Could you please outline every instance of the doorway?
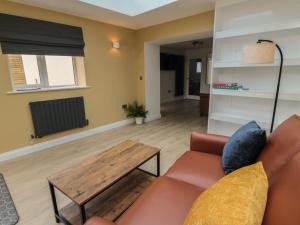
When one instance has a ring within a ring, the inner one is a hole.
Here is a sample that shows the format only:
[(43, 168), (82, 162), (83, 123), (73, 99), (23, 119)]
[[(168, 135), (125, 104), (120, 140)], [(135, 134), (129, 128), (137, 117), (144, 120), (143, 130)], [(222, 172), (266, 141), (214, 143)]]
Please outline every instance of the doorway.
[[(185, 100), (196, 101), (195, 104), (199, 106), (194, 109), (200, 117), (199, 107), (200, 101), (200, 92), (209, 94), (210, 88), (206, 81), (208, 68), (206, 67), (208, 56), (212, 51), (212, 33), (203, 33), (201, 34), (194, 35), (187, 37), (178, 37), (177, 39), (167, 40), (157, 40), (159, 41), (145, 43), (144, 47), (145, 82), (145, 93), (146, 107), (149, 112), (149, 115), (146, 121), (149, 121), (161, 118), (161, 106), (174, 102), (187, 101)], [(193, 66), (194, 70), (191, 74), (191, 83), (187, 78), (189, 74), (190, 61), (193, 62)], [(179, 60), (181, 63), (183, 58), (183, 68), (177, 67), (172, 64), (178, 65)], [(163, 60), (162, 64), (160, 55), (167, 55), (167, 60)]]
[(187, 79), (187, 98), (190, 99), (200, 100), (201, 84), (202, 66), (202, 59), (198, 58), (194, 59), (190, 59), (189, 62), (189, 69)]

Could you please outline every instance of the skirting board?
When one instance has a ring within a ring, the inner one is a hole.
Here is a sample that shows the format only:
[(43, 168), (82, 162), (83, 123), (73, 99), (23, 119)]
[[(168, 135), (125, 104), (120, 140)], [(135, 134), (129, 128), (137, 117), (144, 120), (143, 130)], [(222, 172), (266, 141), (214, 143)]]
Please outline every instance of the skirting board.
[(116, 128), (128, 125), (133, 123), (133, 119), (127, 119), (99, 127), (87, 130), (73, 134), (69, 135), (59, 138), (53, 140), (47, 141), (41, 143), (28, 146), (20, 148), (4, 153), (0, 154), (0, 162), (3, 161), (26, 155), (32, 153), (44, 150), (53, 147), (66, 143), (79, 139), (83, 138), (97, 134)]

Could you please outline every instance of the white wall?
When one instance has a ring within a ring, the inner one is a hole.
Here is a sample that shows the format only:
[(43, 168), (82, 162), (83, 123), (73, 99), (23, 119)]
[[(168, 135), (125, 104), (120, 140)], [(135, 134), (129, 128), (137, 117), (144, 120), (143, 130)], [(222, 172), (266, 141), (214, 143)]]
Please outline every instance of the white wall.
[(145, 94), (146, 108), (149, 112), (149, 114), (146, 121), (150, 121), (161, 118), (160, 109), (160, 53), (160, 46), (158, 45), (145, 43), (144, 48), (144, 54), (145, 76)]
[(181, 96), (175, 96), (175, 83), (176, 75), (175, 71), (161, 71), (161, 93), (161, 104), (169, 102), (171, 102), (183, 99), (185, 97)]
[(202, 60), (202, 64), (203, 68), (202, 67), (201, 83), (200, 92), (203, 93), (210, 93), (210, 85), (208, 85), (206, 81), (207, 71), (207, 61), (209, 54), (213, 53), (212, 52), (212, 48), (201, 48), (197, 49), (193, 49), (187, 50), (185, 52), (185, 96), (188, 96), (188, 84), (189, 68), (190, 60), (193, 59), (199, 58)]

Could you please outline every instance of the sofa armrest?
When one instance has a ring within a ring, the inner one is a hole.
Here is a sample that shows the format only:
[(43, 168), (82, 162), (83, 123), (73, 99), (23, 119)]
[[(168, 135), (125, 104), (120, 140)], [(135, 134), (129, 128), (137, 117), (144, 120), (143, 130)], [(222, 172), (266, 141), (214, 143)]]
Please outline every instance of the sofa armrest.
[(229, 138), (229, 137), (222, 136), (216, 135), (210, 135), (202, 133), (193, 132), (191, 136), (190, 149), (192, 151), (196, 151), (213, 154), (220, 155), (222, 155), (224, 145), (226, 144)]
[(111, 222), (100, 217), (93, 217), (87, 221), (84, 225), (116, 225), (115, 223)]

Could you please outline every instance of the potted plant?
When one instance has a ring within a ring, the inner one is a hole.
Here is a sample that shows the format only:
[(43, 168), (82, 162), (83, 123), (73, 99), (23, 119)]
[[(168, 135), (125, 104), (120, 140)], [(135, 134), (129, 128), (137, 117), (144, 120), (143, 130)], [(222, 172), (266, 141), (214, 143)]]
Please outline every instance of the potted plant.
[(139, 125), (143, 123), (148, 113), (148, 111), (146, 111), (144, 105), (140, 104), (139, 105), (137, 101), (135, 101), (131, 104), (127, 104), (129, 105), (124, 109), (127, 114), (127, 117), (130, 118), (135, 118), (135, 123)]

